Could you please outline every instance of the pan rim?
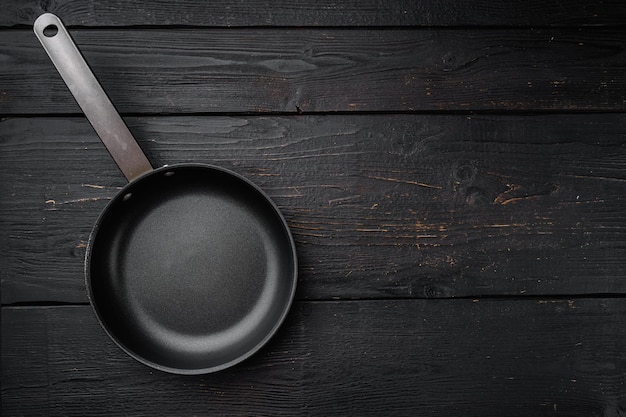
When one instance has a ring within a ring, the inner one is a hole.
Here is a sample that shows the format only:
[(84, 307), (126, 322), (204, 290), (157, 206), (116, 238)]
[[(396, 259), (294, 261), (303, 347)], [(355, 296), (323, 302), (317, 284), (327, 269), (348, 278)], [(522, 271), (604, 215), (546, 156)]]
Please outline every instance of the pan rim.
[[(87, 244), (84, 265), (84, 275), (86, 291), (90, 304), (100, 326), (114, 343), (135, 360), (157, 370), (170, 373), (184, 375), (196, 375), (212, 373), (229, 368), (249, 358), (261, 349), (274, 336), (285, 320), (292, 306), (296, 291), (298, 276), (298, 261), (295, 243), (290, 229), (281, 211), (275, 203), (259, 186), (239, 173), (226, 168), (210, 164), (191, 162), (160, 166), (129, 182), (111, 199), (100, 213), (91, 230)], [(279, 317), (271, 328), (258, 343), (242, 354), (231, 360), (215, 365), (196, 368), (179, 368), (161, 364), (144, 357), (125, 345), (106, 324), (97, 306), (91, 283), (91, 262), (93, 245), (101, 225), (110, 210), (128, 191), (132, 187), (148, 178), (170, 170), (186, 169), (193, 168), (219, 172), (233, 177), (253, 189), (271, 207), (272, 211), (276, 214), (289, 241), (290, 255), (293, 266), (290, 278), (290, 287)]]

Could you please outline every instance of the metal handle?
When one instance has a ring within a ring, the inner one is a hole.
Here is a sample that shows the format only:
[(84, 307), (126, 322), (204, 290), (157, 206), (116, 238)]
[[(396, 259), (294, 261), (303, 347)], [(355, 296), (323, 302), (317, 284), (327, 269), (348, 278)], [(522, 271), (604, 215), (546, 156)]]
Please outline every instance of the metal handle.
[(34, 32), (80, 107), (109, 152), (124, 175), (130, 181), (152, 170), (151, 165), (90, 69), (59, 18), (55, 14), (47, 13), (38, 17), (34, 24)]

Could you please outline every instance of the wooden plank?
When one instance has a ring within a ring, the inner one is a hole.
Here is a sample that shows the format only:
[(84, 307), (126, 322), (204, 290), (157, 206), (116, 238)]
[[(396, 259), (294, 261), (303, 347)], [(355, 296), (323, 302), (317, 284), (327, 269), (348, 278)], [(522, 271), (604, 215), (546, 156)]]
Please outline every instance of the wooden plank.
[(47, 11), (57, 13), (70, 25), (91, 26), (176, 25), (218, 27), (241, 26), (482, 26), (576, 26), (621, 25), (626, 14), (625, 2), (617, 0), (570, 0), (565, 4), (558, 0), (532, 1), (506, 0), (501, 1), (489, 0), (468, 1), (448, 0), (432, 0), (416, 2), (409, 0), (346, 0), (339, 2), (328, 0), (319, 0), (310, 4), (285, 0), (250, 0), (245, 2), (188, 0), (180, 0), (175, 2), (159, 0), (111, 0), (104, 2), (92, 0), (65, 0), (45, 1), (3, 0), (3, 12), (0, 16), (0, 26), (31, 25), (38, 15)]
[[(360, 115), (256, 117), (155, 117), (127, 118), (130, 127), (155, 166), (190, 161), (214, 163), (237, 171), (260, 185), (281, 207), (294, 234), (300, 259), (299, 299), (452, 297), (565, 294), (626, 293), (626, 148), (624, 144), (625, 114), (524, 116)], [(0, 231), (2, 247), (2, 303), (86, 302), (82, 264), (90, 229), (108, 200), (124, 185), (124, 179), (84, 118), (8, 118), (0, 123)]]
[(569, 416), (620, 415), (626, 411), (626, 354), (624, 350), (626, 303), (624, 299), (568, 299), (558, 300), (413, 300), (296, 303), (285, 325), (272, 341), (254, 357), (227, 371), (206, 376), (182, 377), (154, 371), (130, 359), (108, 339), (98, 325), (89, 306), (59, 307), (2, 308), (2, 415), (91, 416), (109, 414), (132, 416), (217, 415), (357, 415), (364, 416), (434, 414), (443, 416), (470, 415), (492, 416), (565, 415)]
[[(71, 33), (120, 112), (145, 113), (297, 112), (380, 111), (518, 111), (547, 110), (565, 111), (597, 110), (624, 111), (626, 92), (626, 31), (610, 29), (564, 30), (343, 30), (251, 29), (245, 30), (154, 29), (150, 30), (76, 30)], [(30, 30), (0, 31), (0, 49), (6, 63), (0, 83), (0, 114), (79, 113), (78, 108), (41, 47)]]

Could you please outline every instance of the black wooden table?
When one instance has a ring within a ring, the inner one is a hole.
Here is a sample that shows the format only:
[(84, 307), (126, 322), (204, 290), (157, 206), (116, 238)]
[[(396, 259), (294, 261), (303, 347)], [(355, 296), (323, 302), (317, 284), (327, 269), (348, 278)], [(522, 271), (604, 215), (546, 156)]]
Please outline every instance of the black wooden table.
[[(625, 416), (626, 408), (626, 3), (622, 1), (370, 0), (335, 2), (185, 0), (35, 1), (0, 0), (0, 218), (2, 314), (2, 416), (373, 415), (506, 415)], [(86, 297), (82, 265), (90, 230), (99, 212), (126, 182), (68, 92), (32, 32), (32, 21), (46, 10), (60, 16), (154, 165), (193, 161), (219, 164), (252, 179), (277, 202), (294, 234), (301, 266), (296, 299), (285, 324), (267, 346), (242, 364), (215, 374), (191, 377), (165, 374), (133, 361), (110, 341), (98, 324)]]

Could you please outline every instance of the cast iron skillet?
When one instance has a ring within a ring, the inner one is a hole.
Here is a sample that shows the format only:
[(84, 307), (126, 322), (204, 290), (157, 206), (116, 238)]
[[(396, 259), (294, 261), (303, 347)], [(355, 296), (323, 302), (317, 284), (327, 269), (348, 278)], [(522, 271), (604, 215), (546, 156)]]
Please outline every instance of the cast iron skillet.
[(297, 260), (294, 242), (284, 218), (276, 206), (262, 190), (245, 178), (226, 169), (204, 164), (180, 164), (153, 169), (87, 65), (58, 17), (52, 14), (43, 14), (35, 22), (34, 31), (81, 108), (129, 182), (107, 206), (97, 221), (90, 236), (85, 265), (85, 272), (88, 295), (99, 322), (111, 338), (132, 357), (159, 370), (183, 374), (199, 374), (221, 370), (244, 360), (263, 346), (277, 330), (287, 314), (295, 292), (297, 277)]

